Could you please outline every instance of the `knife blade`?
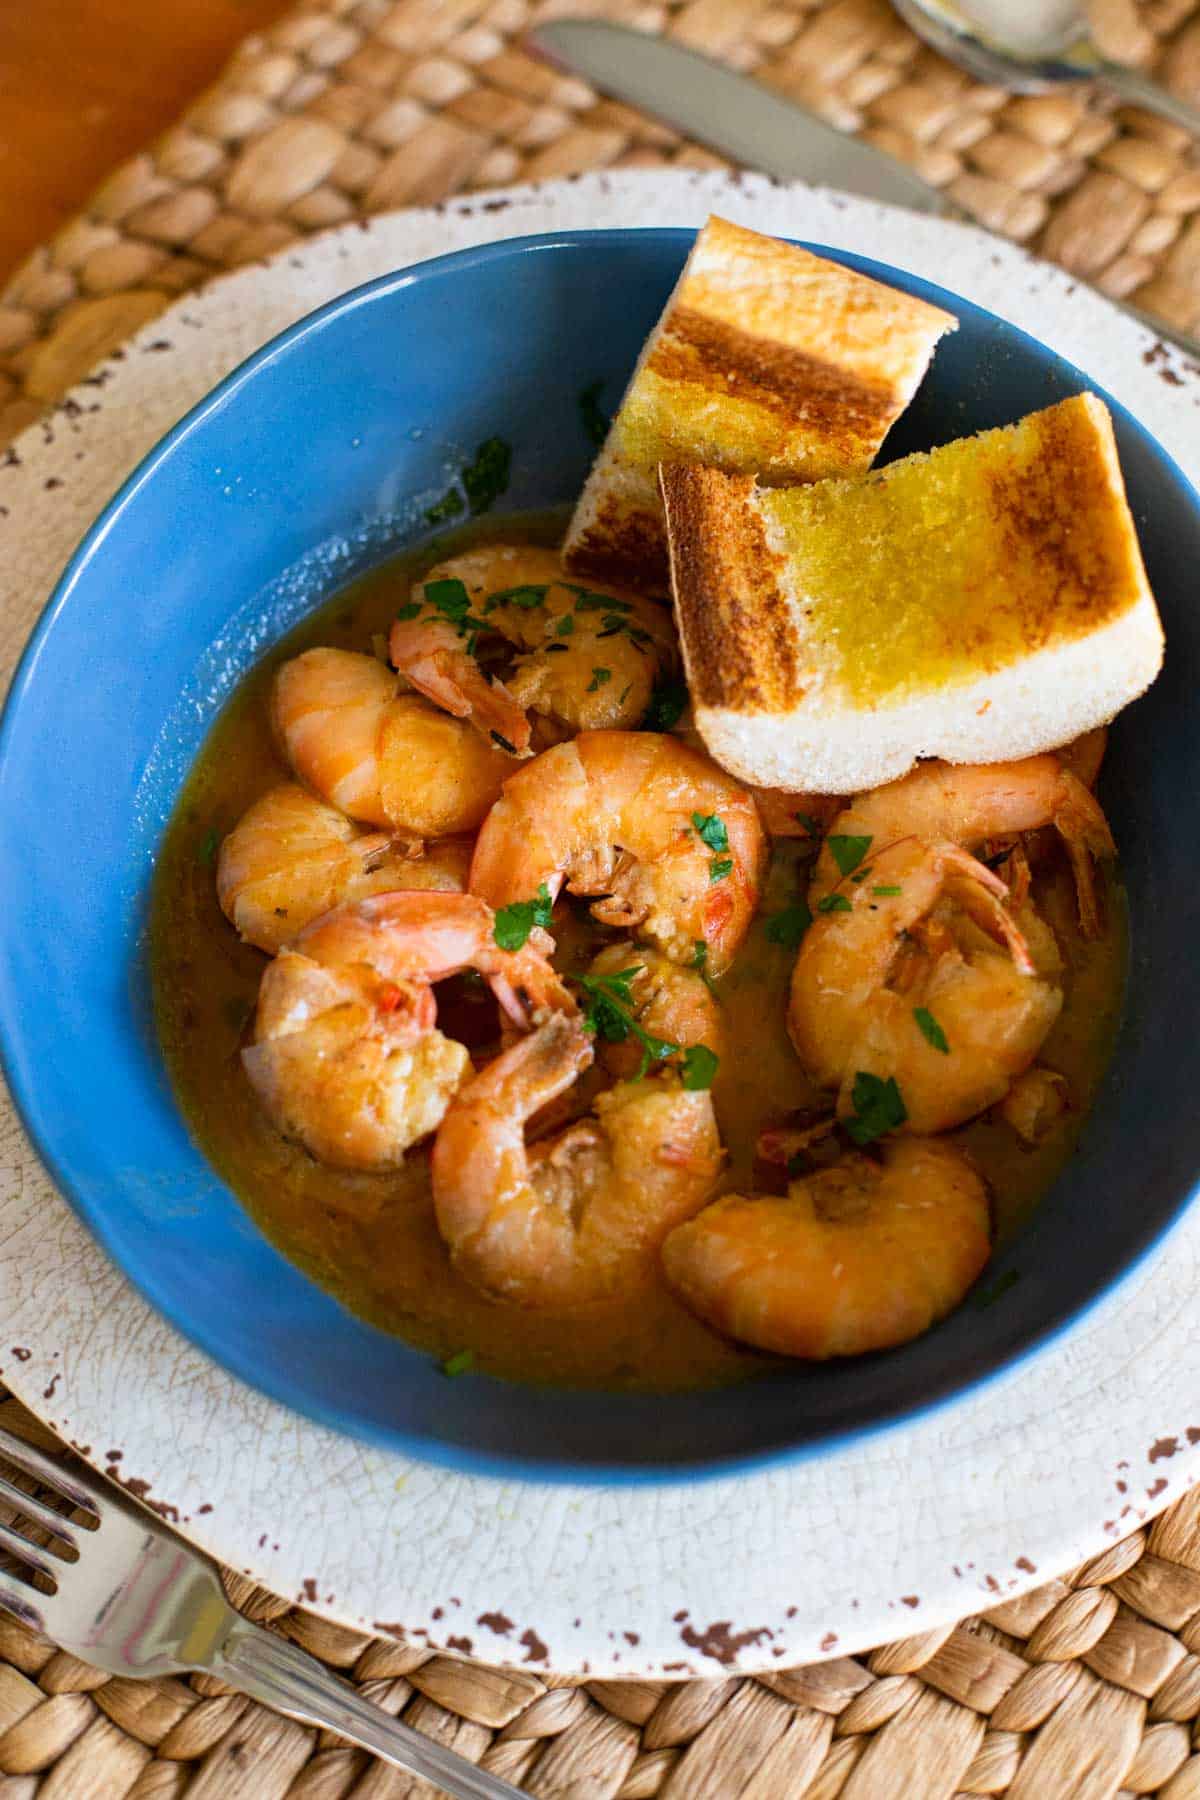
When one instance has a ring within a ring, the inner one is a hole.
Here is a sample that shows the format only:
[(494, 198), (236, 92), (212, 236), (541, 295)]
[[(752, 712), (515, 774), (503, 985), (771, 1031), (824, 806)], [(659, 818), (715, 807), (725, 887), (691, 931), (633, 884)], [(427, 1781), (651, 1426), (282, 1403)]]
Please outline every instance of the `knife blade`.
[(788, 99), (694, 50), (663, 38), (596, 19), (560, 19), (537, 26), (527, 37), (528, 46), (545, 59), (580, 74), (599, 91), (657, 117), (742, 164), (784, 180), (801, 180), (850, 190), (866, 197), (936, 214), (944, 209), (940, 194), (903, 165), (876, 149), (840, 132)]
[[(692, 49), (664, 38), (594, 18), (553, 20), (537, 27), (525, 39), (528, 48), (550, 63), (583, 76), (597, 90), (661, 120), (745, 166), (786, 181), (799, 180), (969, 223), (977, 223), (901, 162), (832, 127), (796, 102)], [(1200, 339), (1125, 300), (1104, 297), (1150, 332), (1200, 361)]]

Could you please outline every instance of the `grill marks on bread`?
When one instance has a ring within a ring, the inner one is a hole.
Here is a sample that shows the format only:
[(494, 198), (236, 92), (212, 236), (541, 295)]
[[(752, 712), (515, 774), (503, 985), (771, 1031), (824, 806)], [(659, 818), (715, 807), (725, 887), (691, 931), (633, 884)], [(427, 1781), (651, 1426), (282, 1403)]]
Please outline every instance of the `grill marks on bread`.
[(833, 462), (855, 461), (862, 441), (880, 442), (896, 414), (893, 388), (801, 349), (771, 341), (687, 306), (672, 309), (646, 368), (665, 381), (687, 385), (708, 394), (718, 405), (731, 402), (764, 408), (786, 420), (794, 430), (798, 421), (821, 439), (825, 455)]
[(755, 486), (753, 476), (731, 476), (697, 465), (663, 465), (659, 471), (671, 554), (671, 578), (693, 702), (698, 705), (771, 712), (787, 711), (802, 698), (797, 639), (783, 586), (784, 560), (770, 549), (761, 515), (753, 501)]
[(1014, 760), (1056, 746), (1108, 721), (1149, 686), (1162, 662), (1162, 633), (1125, 494), (1108, 408), (1096, 395), (1081, 394), (1018, 421), (854, 477), (788, 487), (766, 486), (710, 468), (665, 464), (661, 473), (676, 610), (697, 727), (717, 762), (757, 786), (834, 793), (859, 791), (904, 774), (921, 756), (980, 763)]
[(665, 592), (667, 561), (657, 470), (660, 463), (704, 463), (773, 484), (809, 481), (868, 468), (888, 430), (916, 389), (939, 337), (957, 325), (952, 316), (830, 260), (713, 217), (698, 237), (679, 282), (646, 346), (585, 487), (565, 538), (564, 559), (574, 573), (655, 593)]

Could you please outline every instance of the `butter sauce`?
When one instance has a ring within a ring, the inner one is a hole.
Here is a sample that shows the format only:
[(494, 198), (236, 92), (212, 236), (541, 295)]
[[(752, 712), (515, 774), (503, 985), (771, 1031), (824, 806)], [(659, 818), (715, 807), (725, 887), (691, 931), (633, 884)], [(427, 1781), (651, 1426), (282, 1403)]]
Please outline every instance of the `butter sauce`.
[[(432, 1219), (427, 1152), (413, 1153), (399, 1174), (359, 1175), (325, 1168), (277, 1134), (259, 1110), (239, 1062), (265, 958), (239, 942), (215, 901), (214, 847), (253, 799), (288, 774), (269, 730), (266, 700), (279, 663), (314, 644), (365, 650), (388, 625), (410, 582), (441, 557), (489, 538), (554, 543), (562, 529), (561, 515), (483, 521), (393, 560), (338, 593), (252, 669), (212, 728), (164, 838), (154, 887), (151, 934), (154, 995), (162, 1048), (183, 1116), (200, 1150), (281, 1252), (354, 1312), (443, 1361), (469, 1350), (473, 1368), (537, 1383), (664, 1391), (724, 1384), (760, 1373), (774, 1362), (716, 1337), (673, 1300), (660, 1281), (611, 1305), (567, 1315), (526, 1311), (484, 1299), (454, 1273)], [(1125, 961), (1125, 922), (1120, 890), (1109, 891), (1109, 932), (1099, 944), (1083, 944), (1074, 928), (1070, 882), (1057, 864), (1036, 883), (1036, 896), (1055, 927), (1066, 958), (1066, 1005), (1040, 1060), (1068, 1078), (1073, 1108), (1048, 1139), (1031, 1151), (1001, 1122), (985, 1116), (958, 1132), (992, 1186), (1000, 1238), (1017, 1230), (1070, 1153), (1108, 1058), (1121, 998)], [(727, 1051), (712, 1091), (729, 1164), (717, 1191), (751, 1186), (757, 1132), (801, 1109), (827, 1106), (805, 1080), (787, 1037), (784, 1015), (792, 952), (768, 940), (767, 921), (802, 891), (807, 879), (804, 845), (786, 841), (775, 848), (762, 907), (746, 943), (716, 990), (726, 1015)], [(473, 1046), (484, 1046), (496, 1033), (493, 1002), (468, 982), (439, 988), (442, 1026)], [(559, 941), (559, 965), (573, 970), (613, 935), (596, 927), (577, 903)]]

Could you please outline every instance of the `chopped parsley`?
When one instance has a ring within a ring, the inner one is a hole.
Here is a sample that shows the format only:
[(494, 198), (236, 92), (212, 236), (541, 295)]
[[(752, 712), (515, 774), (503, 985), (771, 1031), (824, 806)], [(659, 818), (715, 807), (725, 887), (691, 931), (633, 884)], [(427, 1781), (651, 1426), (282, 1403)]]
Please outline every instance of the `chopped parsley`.
[(626, 684), (626, 685), (618, 699), (618, 706), (623, 706), (631, 690), (632, 682)]
[(699, 1044), (687, 1048), (684, 1052), (682, 1062), (682, 1085), (686, 1091), (702, 1091), (710, 1088), (719, 1068), (719, 1058), (707, 1045)]
[(555, 637), (566, 637), (574, 634), (575, 622), (573, 614), (565, 614), (555, 621)]
[(577, 612), (601, 611), (613, 616), (627, 614), (633, 610), (632, 603), (609, 595), (599, 593), (566, 583), (576, 595), (575, 608)]
[(813, 816), (803, 811), (795, 811), (792, 816), (801, 826), (810, 838), (819, 839), (821, 835), (821, 825)]
[(872, 872), (872, 867), (868, 865), (867, 867), (861, 868), (854, 872), (850, 878), (853, 885), (859, 885), (869, 878)]
[(796, 950), (812, 922), (812, 914), (805, 900), (800, 898), (772, 917), (767, 923), (766, 934), (768, 941), (789, 950)]
[(439, 525), (447, 522), (463, 512), (465, 503), (461, 494), (456, 487), (451, 487), (442, 498), (426, 510), (424, 515), (426, 522), (432, 525)]
[(899, 896), (903, 890), (899, 884), (885, 884), (875, 886), (870, 890), (873, 897), (892, 897)]
[(480, 444), (473, 459), (462, 469), (461, 480), (472, 516), (487, 511), (508, 488), (511, 471), (512, 453), (511, 446), (500, 437), (492, 437)]
[(688, 691), (685, 683), (673, 681), (655, 684), (647, 710), (642, 721), (642, 729), (668, 733), (678, 722), (688, 704)]
[(998, 1277), (988, 1286), (978, 1291), (973, 1298), (972, 1304), (980, 1310), (989, 1307), (1020, 1280), (1020, 1271), (1008, 1270)]
[(846, 1122), (846, 1130), (853, 1141), (861, 1147), (904, 1125), (908, 1116), (899, 1088), (894, 1078), (883, 1079), (869, 1072), (858, 1071), (851, 1094), (855, 1115)]
[(468, 1372), (473, 1368), (475, 1360), (475, 1354), (470, 1348), (464, 1348), (456, 1352), (444, 1360), (441, 1365), (441, 1373), (448, 1377), (453, 1378)]
[(197, 854), (202, 864), (211, 867), (215, 860), (220, 839), (219, 834), (215, 827), (208, 830), (200, 841)]
[(439, 580), (425, 583), (423, 590), (426, 602), (456, 624), (470, 612), (470, 598), (465, 585), (459, 578)]
[(692, 823), (702, 841), (714, 852), (723, 852), (728, 850), (728, 836), (726, 826), (720, 816), (715, 814), (703, 815), (694, 811), (691, 815)]
[(419, 616), (422, 610), (422, 604), (418, 601), (411, 601), (397, 609), (395, 617), (398, 622), (408, 622)]
[(609, 429), (610, 421), (599, 404), (599, 398), (604, 386), (604, 377), (595, 380), (582, 389), (578, 397), (579, 412), (585, 434), (594, 447), (598, 448), (603, 444)]
[(847, 896), (835, 892), (824, 896), (817, 904), (817, 912), (823, 914), (850, 912), (852, 910), (851, 903)]
[(611, 680), (612, 670), (606, 667), (592, 667), (592, 679), (587, 688), (588, 693), (596, 692)]
[(709, 865), (709, 872), (710, 884), (714, 884), (729, 875), (733, 869), (734, 863), (732, 857), (712, 858)]
[(704, 939), (694, 940), (693, 958), (690, 966), (702, 974), (705, 972), (708, 958), (708, 944)]
[(502, 950), (515, 951), (524, 947), (534, 926), (547, 927), (551, 924), (553, 903), (547, 886), (544, 881), (539, 886), (536, 898), (529, 901), (515, 902), (498, 910), (495, 915), (493, 930), (494, 941)]
[(620, 1043), (631, 1037), (641, 1046), (641, 1061), (634, 1079), (641, 1080), (652, 1062), (664, 1061), (679, 1051), (680, 1045), (646, 1032), (635, 1017), (631, 983), (642, 971), (645, 965), (633, 965), (625, 969), (598, 976), (582, 975), (575, 978), (589, 1001), (582, 1016), (585, 1027), (606, 1041)]
[(470, 462), (464, 466), (457, 480), (440, 499), (425, 511), (425, 521), (432, 525), (439, 525), (459, 516), (468, 506), (472, 516), (487, 511), (508, 488), (511, 470), (512, 449), (505, 440), (493, 436), (480, 444)]
[(489, 630), (486, 620), (473, 614), (470, 609), (470, 597), (464, 583), (456, 578), (425, 583), (423, 591), (425, 602), (452, 624), (459, 636), (465, 638), (465, 647), (469, 655), (474, 653), (479, 634)]
[(950, 1047), (944, 1032), (937, 1020), (927, 1008), (918, 1007), (913, 1010), (913, 1017), (926, 1041), (936, 1050), (944, 1054), (949, 1054)]
[(850, 875), (861, 864), (873, 840), (871, 836), (849, 836), (836, 834), (828, 837), (826, 843), (843, 877)]
[(488, 596), (481, 610), (487, 615), (502, 605), (512, 605), (522, 609), (531, 610), (544, 604), (549, 588), (549, 584), (523, 584), (506, 589), (495, 591)]
[[(586, 1028), (606, 1041), (620, 1043), (632, 1038), (641, 1048), (641, 1062), (633, 1079), (642, 1080), (651, 1064), (679, 1055), (682, 1048), (679, 1044), (646, 1032), (635, 1015), (632, 983), (643, 971), (644, 965), (633, 966), (604, 975), (582, 975), (574, 978), (587, 998), (583, 1021)], [(719, 1058), (709, 1047), (701, 1044), (682, 1049), (681, 1078), (683, 1087), (689, 1091), (701, 1091), (710, 1088), (719, 1066)]]

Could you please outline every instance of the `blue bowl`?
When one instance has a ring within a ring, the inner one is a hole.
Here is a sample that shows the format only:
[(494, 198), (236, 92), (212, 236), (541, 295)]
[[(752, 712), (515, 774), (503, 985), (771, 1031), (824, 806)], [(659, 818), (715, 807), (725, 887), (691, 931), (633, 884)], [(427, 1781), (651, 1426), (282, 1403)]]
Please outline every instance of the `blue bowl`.
[[(564, 234), (459, 253), (361, 287), (301, 322), (244, 364), (170, 434), (127, 483), (78, 549), (33, 637), (13, 688), (0, 737), (0, 1004), (6, 1069), (22, 1116), (53, 1176), (113, 1259), (178, 1328), (234, 1373), (309, 1417), (391, 1448), (466, 1470), (560, 1480), (649, 1479), (718, 1472), (807, 1451), (900, 1421), (968, 1390), (1048, 1342), (1124, 1276), (1188, 1203), (1200, 1170), (1200, 959), (1195, 952), (1194, 843), (1200, 824), (1200, 762), (1189, 680), (1199, 661), (1200, 501), (1163, 450), (1112, 400), (1123, 468), (1171, 649), (1159, 684), (1114, 730), (1102, 794), (1123, 852), (1134, 929), (1128, 1004), (1114, 1060), (1075, 1157), (992, 1275), (1021, 1274), (988, 1308), (970, 1305), (902, 1351), (833, 1367), (791, 1367), (748, 1388), (659, 1398), (538, 1390), (474, 1375), (447, 1382), (429, 1358), (352, 1317), (276, 1253), (192, 1146), (168, 1084), (150, 1016), (146, 959), (147, 892), (161, 832), (216, 711), (246, 666), (321, 597), (408, 536), (461, 460), (493, 433), (514, 444), (511, 507), (564, 503), (578, 491), (591, 455), (577, 412), (579, 391), (600, 377), (611, 407), (680, 270), (692, 234), (663, 230)], [(813, 247), (955, 313), (961, 321), (887, 448), (892, 456), (1011, 420), (1090, 385), (1079, 371), (1024, 334), (941, 289), (885, 264)]]

